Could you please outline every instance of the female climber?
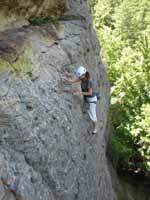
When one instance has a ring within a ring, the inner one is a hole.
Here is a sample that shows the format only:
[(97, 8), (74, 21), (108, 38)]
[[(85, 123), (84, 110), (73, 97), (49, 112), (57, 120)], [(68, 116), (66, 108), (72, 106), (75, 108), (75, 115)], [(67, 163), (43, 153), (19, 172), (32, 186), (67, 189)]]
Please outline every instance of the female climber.
[(88, 71), (87, 71), (85, 67), (81, 66), (76, 70), (76, 74), (77, 78), (75, 79), (70, 79), (66, 80), (67, 82), (72, 84), (75, 83), (80, 82), (81, 84), (81, 91), (76, 92), (75, 94), (78, 95), (82, 95), (84, 98), (85, 103), (88, 103), (89, 107), (88, 111), (87, 111), (91, 120), (92, 120), (93, 126), (93, 134), (97, 133), (96, 124), (97, 124), (96, 107), (97, 98), (94, 92), (93, 87), (93, 83), (91, 79), (90, 80), (90, 75)]

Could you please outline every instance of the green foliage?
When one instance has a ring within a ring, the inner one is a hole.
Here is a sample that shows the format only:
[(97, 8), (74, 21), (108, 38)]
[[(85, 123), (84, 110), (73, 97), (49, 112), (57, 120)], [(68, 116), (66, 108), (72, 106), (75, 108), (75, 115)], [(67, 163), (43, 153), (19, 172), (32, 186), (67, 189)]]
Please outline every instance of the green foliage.
[(50, 18), (50, 22), (54, 24), (54, 25), (58, 25), (59, 24), (60, 16), (51, 16)]
[(144, 170), (147, 173), (150, 169), (150, 36), (150, 14), (149, 10), (150, 6), (150, 0), (97, 0), (92, 4), (93, 20), (96, 30), (102, 46), (102, 56), (104, 61), (108, 67), (108, 72), (111, 85), (111, 105), (110, 110), (111, 122), (115, 129), (111, 144), (110, 156), (117, 168), (121, 168), (136, 171)]
[(134, 139), (136, 139), (136, 143), (138, 144), (138, 150), (143, 159), (143, 163), (145, 168), (148, 170), (149, 170), (150, 166), (150, 104), (143, 104), (141, 108), (141, 115), (136, 117), (136, 121), (132, 124), (131, 129), (131, 133)]
[(31, 19), (29, 21), (31, 25), (35, 26), (39, 26), (44, 25), (49, 23), (49, 19), (47, 18), (37, 18), (39, 17)]
[(128, 168), (128, 166), (130, 159), (133, 155), (133, 153), (134, 153), (132, 148), (127, 146), (122, 143), (122, 139), (125, 139), (121, 137), (123, 136), (122, 135), (118, 136), (116, 135), (112, 138), (111, 145), (109, 150), (109, 154), (114, 166), (117, 168), (119, 167), (120, 169), (120, 167), (124, 168)]
[(52, 17), (42, 18), (44, 17), (39, 17), (33, 18), (29, 20), (30, 24), (34, 26), (40, 26), (45, 25), (51, 23), (55, 24), (53, 25), (58, 25), (59, 23), (60, 17), (58, 16), (50, 16)]
[(117, 31), (119, 31), (122, 36), (123, 40), (128, 40), (129, 43), (130, 41), (130, 45), (133, 45), (136, 41), (141, 33), (150, 26), (150, 14), (149, 9), (150, 5), (150, 1), (146, 0), (124, 0), (120, 5), (120, 6), (115, 8), (115, 14), (113, 17), (113, 18), (115, 21), (115, 27)]

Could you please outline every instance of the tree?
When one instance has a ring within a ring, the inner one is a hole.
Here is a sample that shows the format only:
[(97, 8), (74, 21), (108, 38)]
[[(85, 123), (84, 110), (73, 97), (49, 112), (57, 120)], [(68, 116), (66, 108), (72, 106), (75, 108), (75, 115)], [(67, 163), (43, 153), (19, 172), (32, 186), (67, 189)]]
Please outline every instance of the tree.
[(105, 63), (108, 67), (108, 72), (111, 85), (111, 102), (110, 111), (111, 121), (115, 131), (112, 139), (111, 148), (111, 158), (116, 161), (117, 159), (117, 167), (128, 170), (137, 171), (143, 170), (147, 173), (150, 169), (150, 150), (149, 146), (150, 142), (150, 119), (149, 121), (150, 111), (150, 37), (149, 39), (150, 31), (150, 0), (97, 0), (92, 4), (93, 20), (98, 37), (102, 47), (102, 56)]

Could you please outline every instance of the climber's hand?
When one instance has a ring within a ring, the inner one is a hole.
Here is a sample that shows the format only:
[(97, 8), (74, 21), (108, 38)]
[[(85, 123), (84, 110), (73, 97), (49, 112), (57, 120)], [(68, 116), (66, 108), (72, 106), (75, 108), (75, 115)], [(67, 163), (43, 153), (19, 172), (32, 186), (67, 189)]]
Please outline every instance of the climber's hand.
[(82, 96), (82, 92), (80, 91), (78, 91), (73, 94), (75, 95)]
[(70, 83), (72, 83), (72, 80), (69, 79), (65, 79), (65, 82)]
[(62, 81), (66, 83), (71, 83), (71, 80), (66, 78), (63, 78)]
[(12, 184), (16, 181), (16, 177), (14, 176), (12, 176), (7, 182), (8, 185)]

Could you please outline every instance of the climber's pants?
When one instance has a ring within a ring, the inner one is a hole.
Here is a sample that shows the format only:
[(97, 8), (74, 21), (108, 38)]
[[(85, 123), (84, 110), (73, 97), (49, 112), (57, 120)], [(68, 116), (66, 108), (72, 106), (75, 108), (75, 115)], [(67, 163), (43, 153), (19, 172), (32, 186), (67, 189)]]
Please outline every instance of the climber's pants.
[(97, 97), (95, 96), (96, 97), (88, 98), (87, 97), (88, 105), (88, 110), (87, 111), (91, 120), (94, 122), (96, 122), (97, 121), (96, 108)]

